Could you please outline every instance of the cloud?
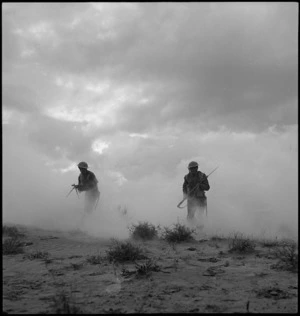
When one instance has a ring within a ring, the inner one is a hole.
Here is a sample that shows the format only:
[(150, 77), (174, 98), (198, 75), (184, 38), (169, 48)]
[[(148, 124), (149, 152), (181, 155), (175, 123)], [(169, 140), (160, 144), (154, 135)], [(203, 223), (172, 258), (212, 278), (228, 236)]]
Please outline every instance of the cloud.
[[(261, 131), (271, 124), (295, 124), (296, 109), (288, 105), (283, 116), (275, 119), (269, 115), (270, 111), (278, 112), (283, 105), (292, 103), (297, 97), (297, 21), (293, 4), (248, 4), (244, 7), (237, 4), (151, 4), (147, 4), (75, 4), (50, 4), (43, 7), (38, 4), (32, 4), (29, 8), (22, 5), (9, 7), (10, 13), (5, 15), (4, 32), (9, 40), (19, 44), (11, 48), (15, 57), (14, 61), (22, 64), (35, 62), (51, 73), (59, 86), (75, 89), (75, 77), (81, 77), (85, 81), (110, 78), (111, 84), (105, 88), (110, 93), (126, 85), (125, 95), (135, 90), (139, 85), (141, 99), (150, 99), (148, 106), (137, 106), (140, 101), (133, 96), (128, 98), (117, 115), (117, 121), (113, 118), (110, 125), (102, 129), (110, 129), (119, 124), (126, 130), (133, 132), (142, 132), (165, 123), (170, 124), (178, 123), (191, 119), (202, 120), (204, 115), (207, 128), (217, 128), (221, 124), (241, 130), (245, 128), (254, 131)], [(21, 45), (26, 48), (25, 52), (35, 52), (26, 61), (14, 53)], [(99, 84), (88, 83), (86, 86), (92, 93)], [(77, 86), (76, 92), (84, 95), (84, 90)], [(77, 109), (84, 112), (84, 106), (77, 104)], [(64, 79), (59, 73), (74, 78)], [(53, 13), (58, 7), (60, 12), (57, 16)], [(109, 103), (117, 101), (112, 97)], [(41, 14), (34, 13), (33, 8)]]

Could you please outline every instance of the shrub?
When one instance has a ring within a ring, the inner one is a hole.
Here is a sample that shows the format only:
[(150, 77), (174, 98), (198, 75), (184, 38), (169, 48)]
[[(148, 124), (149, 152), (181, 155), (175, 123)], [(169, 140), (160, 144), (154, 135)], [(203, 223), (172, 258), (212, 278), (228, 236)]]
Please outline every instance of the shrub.
[(260, 242), (262, 246), (263, 247), (270, 248), (275, 247), (280, 245), (280, 241), (277, 238), (277, 237), (274, 239), (264, 239), (261, 241)]
[(79, 270), (83, 268), (83, 263), (78, 263), (80, 264), (75, 263), (71, 263), (71, 267), (75, 270)]
[(44, 259), (44, 260), (48, 259), (49, 255), (49, 253), (48, 252), (36, 251), (37, 252), (30, 253), (26, 255), (26, 258), (30, 259), (28, 260), (40, 259)]
[(275, 264), (275, 268), (288, 270), (293, 271), (298, 271), (298, 259), (297, 246), (295, 242), (286, 240), (287, 241), (282, 241), (279, 246), (277, 246), (273, 252), (275, 256), (280, 260), (276, 266)]
[(9, 238), (5, 239), (2, 245), (2, 249), (3, 255), (15, 254), (19, 254), (24, 252), (23, 245), (22, 241), (21, 243), (17, 238)]
[(161, 270), (161, 268), (157, 265), (155, 260), (151, 259), (148, 259), (146, 262), (142, 263), (135, 263), (135, 269), (133, 270), (129, 270), (123, 267), (122, 270), (121, 275), (126, 278), (131, 277), (129, 276), (134, 275), (138, 278), (145, 277), (149, 277), (153, 271), (157, 272)]
[(21, 234), (15, 226), (10, 226), (4, 225), (2, 231), (2, 235), (7, 236), (14, 238), (16, 238), (24, 235), (22, 234)]
[(244, 237), (243, 234), (237, 233), (236, 232), (232, 238), (229, 238), (229, 252), (247, 253), (252, 252), (254, 251), (255, 247), (255, 242), (249, 238)]
[(158, 232), (155, 226), (154, 225), (147, 222), (138, 222), (140, 223), (136, 225), (132, 225), (129, 229), (131, 236), (134, 239), (151, 240), (155, 238), (156, 237)]
[(164, 227), (164, 231), (162, 233), (162, 239), (163, 239), (171, 243), (177, 243), (187, 241), (194, 240), (194, 237), (191, 235), (196, 231), (193, 229), (191, 229), (181, 224), (177, 223), (176, 222), (173, 229), (167, 228), (169, 227)]
[(136, 269), (136, 275), (137, 277), (141, 277), (146, 276), (146, 277), (150, 276), (152, 271), (158, 272), (159, 270), (160, 272), (160, 268), (156, 263), (156, 262), (150, 259), (148, 259), (145, 263), (141, 264), (136, 263), (135, 267)]
[(89, 263), (94, 265), (99, 264), (100, 264), (106, 259), (104, 258), (99, 254), (100, 255), (96, 255), (90, 256), (85, 260)]
[(113, 245), (110, 246), (109, 250), (106, 251), (109, 262), (120, 262), (133, 261), (141, 259), (145, 259), (147, 258), (144, 254), (142, 250), (142, 249), (137, 246), (134, 245), (128, 241), (126, 242), (122, 242), (117, 240), (113, 240)]
[(226, 239), (226, 238), (222, 236), (215, 235), (211, 237), (211, 240), (214, 241), (221, 241)]

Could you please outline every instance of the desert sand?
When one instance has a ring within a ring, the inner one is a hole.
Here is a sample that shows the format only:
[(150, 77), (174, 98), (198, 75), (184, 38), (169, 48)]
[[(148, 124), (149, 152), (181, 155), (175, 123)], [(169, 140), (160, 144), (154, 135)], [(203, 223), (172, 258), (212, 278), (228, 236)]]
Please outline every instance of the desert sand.
[[(25, 252), (17, 254), (3, 255), (3, 311), (9, 314), (70, 313), (220, 313), (297, 313), (298, 298), (298, 272), (275, 268), (278, 258), (273, 254), (272, 247), (257, 242), (255, 252), (242, 254), (228, 252), (228, 239), (224, 237), (198, 235), (191, 241), (172, 244), (160, 239), (145, 241), (128, 240), (144, 250), (146, 255), (156, 263), (157, 269), (146, 275), (137, 275), (136, 264), (145, 264), (146, 258), (135, 262), (113, 263), (104, 260), (98, 263), (88, 259), (93, 257), (104, 256), (112, 243), (111, 239), (93, 237), (79, 230), (61, 231), (47, 230), (34, 227), (16, 225), (17, 229), (23, 234), (21, 238)], [(11, 237), (3, 236), (3, 240)]]

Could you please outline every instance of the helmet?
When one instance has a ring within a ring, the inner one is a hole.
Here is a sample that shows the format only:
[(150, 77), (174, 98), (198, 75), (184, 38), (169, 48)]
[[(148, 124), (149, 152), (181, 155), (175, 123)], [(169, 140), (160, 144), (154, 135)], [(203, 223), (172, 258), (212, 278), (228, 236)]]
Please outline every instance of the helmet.
[(88, 164), (85, 162), (80, 162), (78, 165), (79, 168), (83, 168), (88, 169)]
[(198, 167), (198, 163), (194, 161), (193, 161), (189, 163), (188, 168), (189, 169), (194, 167)]

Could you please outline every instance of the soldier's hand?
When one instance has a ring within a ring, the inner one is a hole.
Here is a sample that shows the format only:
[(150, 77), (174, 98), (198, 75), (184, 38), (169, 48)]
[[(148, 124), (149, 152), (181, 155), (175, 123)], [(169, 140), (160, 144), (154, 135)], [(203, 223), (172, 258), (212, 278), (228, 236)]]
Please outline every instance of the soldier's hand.
[(79, 192), (80, 190), (80, 192), (84, 190), (84, 189), (83, 185), (77, 185), (76, 188)]

